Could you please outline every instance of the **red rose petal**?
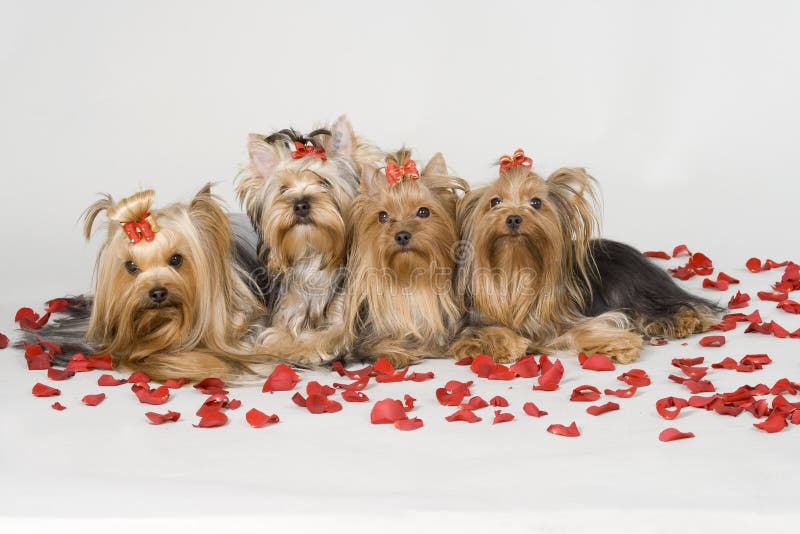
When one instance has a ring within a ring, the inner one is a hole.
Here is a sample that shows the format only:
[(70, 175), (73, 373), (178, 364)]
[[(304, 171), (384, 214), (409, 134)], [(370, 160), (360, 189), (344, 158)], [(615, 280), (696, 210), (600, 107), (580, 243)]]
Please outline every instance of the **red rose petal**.
[(668, 272), (674, 277), (684, 281), (688, 280), (696, 275), (695, 271), (687, 265), (668, 269)]
[(342, 389), (348, 391), (359, 391), (364, 389), (368, 384), (370, 380), (370, 376), (366, 376), (348, 384), (334, 383), (332, 387)]
[(765, 365), (772, 363), (771, 358), (766, 354), (751, 354), (743, 357), (740, 361), (741, 364), (746, 365), (752, 365), (758, 369)]
[(411, 418), (409, 419), (403, 419), (394, 421), (394, 426), (399, 430), (408, 431), (412, 431), (420, 428), (424, 425), (422, 419), (416, 418)]
[(292, 390), (301, 379), (292, 368), (285, 364), (278, 364), (269, 376), (263, 385), (262, 392), (287, 391)]
[(402, 401), (395, 399), (388, 398), (380, 401), (376, 402), (371, 411), (370, 416), (372, 424), (390, 424), (400, 420), (407, 419), (406, 411)]
[(686, 433), (682, 432), (675, 428), (668, 428), (659, 433), (659, 440), (663, 442), (667, 442), (682, 439), (691, 438), (695, 437), (693, 433), (689, 432)]
[(82, 403), (88, 406), (96, 406), (104, 400), (106, 396), (104, 393), (99, 393), (101, 394), (87, 395), (82, 398)]
[(561, 424), (553, 424), (547, 427), (547, 432), (558, 435), (566, 437), (576, 437), (580, 435), (580, 433), (574, 421), (569, 426), (565, 426)]
[(1, 333), (0, 334), (0, 349), (4, 349), (8, 347), (9, 342), (9, 338), (5, 335)]
[(789, 336), (789, 332), (784, 328), (779, 325), (774, 321), (770, 321), (769, 325), (772, 335), (779, 338), (785, 338)]
[(786, 378), (782, 378), (775, 382), (775, 384), (769, 389), (769, 393), (773, 395), (779, 395), (785, 393), (793, 395), (797, 394), (798, 390), (793, 383)]
[(395, 370), (394, 366), (385, 358), (379, 358), (372, 367), (376, 374), (375, 378), (377, 383), (389, 383), (402, 381), (405, 377), (408, 371), (408, 367), (401, 370)]
[(713, 336), (706, 336), (700, 339), (699, 344), (704, 347), (720, 347), (724, 345), (726, 340), (724, 336), (717, 336), (711, 335)]
[(631, 386), (631, 387), (624, 389), (610, 390), (612, 389), (605, 389), (604, 392), (605, 395), (615, 396), (621, 398), (629, 398), (633, 396), (636, 392), (638, 388), (635, 386)]
[(151, 390), (146, 384), (134, 384), (131, 388), (141, 403), (155, 405), (160, 405), (166, 403), (170, 396), (170, 390), (165, 385)]
[(435, 374), (432, 372), (426, 372), (422, 373), (414, 372), (405, 377), (405, 381), (423, 382), (435, 378)]
[(756, 258), (751, 258), (746, 261), (745, 265), (748, 270), (753, 273), (757, 273), (762, 271), (762, 263), (760, 259)]
[(795, 314), (800, 314), (800, 303), (795, 301), (786, 299), (779, 302), (777, 307), (788, 313)]
[(594, 416), (598, 416), (607, 412), (612, 411), (619, 410), (620, 405), (614, 402), (607, 402), (606, 404), (593, 406), (588, 407), (586, 411), (590, 414)]
[(735, 309), (747, 307), (749, 305), (750, 297), (747, 293), (742, 293), (738, 291), (729, 301), (728, 306), (729, 309)]
[(760, 300), (780, 302), (787, 299), (788, 297), (787, 293), (781, 292), (757, 292), (757, 295)]
[(211, 428), (225, 425), (228, 421), (227, 415), (217, 410), (212, 410), (205, 413), (197, 424), (192, 426), (196, 428)]
[(32, 394), (37, 397), (47, 397), (60, 395), (60, 390), (40, 383), (36, 383), (32, 389)]
[(180, 419), (180, 412), (170, 411), (166, 412), (168, 413), (162, 414), (154, 412), (146, 412), (145, 415), (150, 421), (154, 425), (159, 425), (168, 422), (174, 422)]
[[(540, 368), (542, 369), (542, 373), (537, 379), (540, 387), (534, 386), (534, 389), (541, 389), (548, 388), (557, 389), (560, 382), (563, 377), (564, 371), (564, 367), (560, 360), (556, 359), (553, 363), (546, 368), (546, 370), (540, 361)], [(543, 356), (542, 360), (546, 360), (546, 356)]]
[(459, 406), (462, 408), (466, 408), (472, 410), (480, 409), (489, 406), (489, 403), (480, 396), (475, 396), (470, 398), (468, 402)]
[(306, 400), (306, 407), (309, 412), (313, 414), (332, 413), (338, 412), (342, 409), (342, 405), (336, 401), (333, 400), (324, 395), (318, 394), (310, 394)]
[(228, 402), (227, 407), (227, 408), (231, 410), (235, 410), (239, 408), (242, 404), (240, 400), (236, 399), (233, 399)]
[(598, 388), (590, 385), (583, 385), (575, 388), (571, 394), (570, 401), (579, 402), (592, 402), (598, 400), (600, 397), (600, 392)]
[(690, 257), (691, 253), (688, 248), (685, 244), (681, 244), (674, 247), (672, 254), (673, 258), (677, 257), (681, 255), (686, 255)]
[(99, 386), (117, 386), (128, 382), (126, 378), (118, 379), (109, 374), (104, 374), (99, 377), (97, 382)]
[(698, 381), (692, 380), (686, 380), (682, 383), (685, 386), (694, 394), (706, 392), (714, 392), (715, 390), (713, 384), (709, 381), (702, 380)]
[(540, 369), (533, 355), (526, 355), (510, 366), (509, 370), (518, 376), (524, 378), (532, 378), (538, 375)]
[(710, 397), (696, 396), (691, 396), (688, 400), (688, 405), (695, 408), (708, 408), (718, 397), (715, 395)]
[(466, 383), (458, 381), (452, 380), (447, 382), (445, 386), (436, 390), (436, 396), (440, 404), (447, 406), (456, 406), (460, 405), (465, 397), (470, 395), (469, 387), (472, 383), (471, 381)]
[(45, 370), (50, 368), (52, 356), (51, 354), (43, 349), (41, 345), (37, 344), (29, 345), (25, 343), (25, 356), (27, 364), (29, 370)]
[(58, 402), (56, 402), (51, 405), (51, 406), (54, 410), (61, 411), (65, 410), (67, 408)]
[(52, 367), (47, 369), (47, 374), (48, 378), (55, 381), (62, 381), (70, 378), (76, 374), (71, 371), (64, 369), (57, 369)]
[(469, 423), (473, 423), (483, 420), (471, 411), (473, 410), (465, 409), (461, 409), (445, 418), (448, 422), (460, 421), (464, 421)]
[(719, 272), (717, 278), (718, 281), (724, 281), (729, 283), (730, 284), (739, 284), (740, 282), (739, 280), (723, 272)]
[(645, 251), (644, 250), (643, 255), (647, 257), (667, 260), (671, 259), (670, 255), (667, 253), (663, 251)]
[(489, 375), (494, 368), (495, 363), (492, 357), (484, 354), (480, 354), (475, 356), (474, 356), (470, 367), (471, 371), (481, 378), (488, 378)]
[(487, 378), (491, 380), (511, 380), (517, 377), (516, 373), (510, 370), (506, 365), (496, 364), (492, 370), (489, 374)]
[(131, 374), (127, 380), (128, 383), (149, 383), (151, 379), (148, 375), (140, 371), (136, 371)]
[(303, 397), (301, 393), (297, 392), (292, 396), (292, 401), (299, 406), (304, 407), (308, 406), (307, 405), (305, 397)]
[(46, 303), (46, 310), (51, 313), (59, 313), (67, 309), (69, 305), (68, 300), (64, 299), (55, 299)]
[(768, 433), (777, 433), (784, 429), (787, 425), (785, 413), (775, 412), (762, 422), (754, 424), (753, 426)]
[(489, 404), (496, 407), (508, 407), (509, 405), (508, 401), (503, 397), (501, 396), (494, 396), (496, 397), (492, 397), (489, 401)]
[(471, 365), (474, 359), (472, 356), (466, 356), (456, 361), (454, 365), (465, 366)]
[(89, 369), (104, 370), (113, 370), (113, 364), (112, 359), (110, 354), (105, 354), (98, 356), (92, 356), (88, 357), (87, 362)]
[(414, 408), (414, 404), (416, 400), (415, 398), (407, 394), (405, 395), (404, 396), (404, 408), (406, 412), (410, 411)]
[(369, 400), (368, 396), (363, 393), (364, 392), (353, 390), (346, 390), (342, 392), (342, 397), (345, 401), (350, 402), (365, 402)]
[(720, 291), (727, 291), (729, 287), (729, 283), (724, 280), (720, 280), (714, 281), (709, 278), (705, 278), (702, 283), (702, 288), (711, 288), (716, 289)]
[(205, 394), (211, 395), (219, 393), (226, 394), (229, 392), (224, 389), (225, 385), (222, 379), (210, 377), (212, 378), (207, 378), (196, 384), (193, 387), (202, 393)]
[(708, 368), (706, 367), (684, 366), (680, 366), (681, 371), (688, 377), (694, 380), (699, 380), (703, 378), (707, 374)]
[(528, 415), (534, 417), (540, 417), (544, 416), (548, 414), (548, 412), (540, 410), (533, 402), (526, 402), (523, 406), (523, 411)]
[(593, 354), (585, 358), (581, 363), (581, 368), (594, 371), (611, 371), (615, 370), (615, 365), (606, 355), (600, 354)]
[(247, 422), (254, 428), (262, 428), (268, 425), (279, 422), (279, 418), (276, 414), (268, 415), (257, 409), (253, 408), (247, 412), (245, 417)]
[(511, 413), (503, 412), (500, 410), (494, 410), (494, 418), (492, 424), (495, 424), (507, 422), (514, 420), (515, 416)]
[(656, 409), (660, 416), (668, 420), (673, 420), (678, 416), (681, 410), (690, 405), (685, 399), (673, 397), (667, 397), (661, 399), (656, 402)]
[(163, 385), (168, 388), (173, 389), (178, 389), (187, 383), (187, 378), (181, 378), (177, 380), (173, 379), (166, 380)]
[(631, 369), (616, 378), (624, 382), (630, 386), (643, 387), (650, 385), (651, 381), (649, 377), (645, 371), (640, 369)]

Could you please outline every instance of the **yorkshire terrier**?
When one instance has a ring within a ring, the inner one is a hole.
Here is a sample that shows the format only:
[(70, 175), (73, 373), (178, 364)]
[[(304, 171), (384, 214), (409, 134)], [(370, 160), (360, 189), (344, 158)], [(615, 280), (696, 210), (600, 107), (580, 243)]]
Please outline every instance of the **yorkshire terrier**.
[(346, 321), (349, 349), (355, 358), (369, 360), (384, 357), (398, 367), (405, 366), (423, 357), (443, 357), (452, 340), (461, 314), (453, 293), (452, 278), (454, 274), (457, 239), (455, 212), (458, 191), (468, 191), (466, 181), (449, 175), (443, 156), (437, 153), (420, 173), (408, 150), (404, 149), (386, 157), (385, 169), (367, 167), (362, 177), (361, 193), (354, 203), (349, 234), (351, 243), (349, 252)]
[(329, 362), (341, 354), (344, 334), (343, 313), (346, 252), (346, 230), (352, 204), (359, 190), (359, 175), (362, 164), (382, 160), (381, 152), (355, 135), (348, 119), (342, 116), (328, 129), (318, 129), (303, 137), (292, 129), (282, 130), (266, 137), (251, 134), (248, 143), (250, 164), (237, 184), (236, 193), (259, 235), (259, 256), (266, 266), (268, 328), (259, 335), (258, 342), (266, 349), (292, 362), (309, 365)]
[(460, 235), (467, 245), (469, 257), (458, 265), (456, 288), (466, 313), (464, 329), (450, 351), (455, 358), (484, 353), (501, 362), (513, 361), (529, 352), (566, 350), (605, 354), (623, 364), (638, 359), (645, 336), (680, 338), (709, 329), (715, 322), (718, 307), (681, 289), (666, 274), (629, 245), (593, 237), (599, 227), (598, 200), (594, 179), (582, 168), (561, 168), (545, 179), (532, 171), (532, 161), (521, 149), (500, 159), (500, 176), (492, 183), (467, 194), (458, 205), (457, 218)]
[[(264, 312), (250, 275), (256, 264), (255, 239), (235, 236), (233, 224), (206, 185), (188, 204), (175, 204), (159, 209), (153, 209), (154, 191), (146, 190), (117, 202), (106, 196), (89, 207), (85, 214), (85, 235), (88, 240), (98, 217), (104, 211), (108, 220), (106, 240), (98, 255), (94, 301), (75, 300), (72, 317), (41, 330), (41, 336), (70, 347), (81, 347), (80, 337), (88, 343), (83, 349), (112, 354), (116, 365), (144, 372), (157, 381), (180, 377), (197, 380), (212, 376), (230, 380), (260, 371), (269, 359), (253, 350), (253, 340)], [(82, 310), (89, 313), (88, 324), (80, 317)]]

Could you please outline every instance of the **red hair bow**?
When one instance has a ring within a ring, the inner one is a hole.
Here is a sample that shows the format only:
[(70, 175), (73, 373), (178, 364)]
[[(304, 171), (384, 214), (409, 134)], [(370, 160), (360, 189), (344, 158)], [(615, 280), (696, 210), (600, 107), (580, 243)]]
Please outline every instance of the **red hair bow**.
[(526, 156), (522, 148), (515, 150), (513, 156), (505, 155), (501, 156), (499, 161), (500, 165), (500, 170), (499, 172), (501, 175), (512, 168), (519, 167), (531, 168), (533, 163), (532, 159)]
[(123, 228), (129, 239), (131, 244), (135, 244), (139, 242), (143, 239), (146, 241), (151, 241), (155, 238), (155, 233), (159, 231), (159, 228), (155, 221), (149, 212), (142, 216), (139, 220), (134, 222), (122, 223)]
[(292, 159), (300, 159), (304, 157), (317, 157), (323, 161), (327, 161), (327, 156), (323, 147), (315, 147), (312, 143), (307, 144), (297, 141), (294, 142), (296, 150), (291, 153)]
[(413, 160), (408, 160), (401, 166), (399, 166), (393, 162), (389, 162), (386, 167), (385, 171), (389, 184), (392, 186), (401, 181), (402, 177), (407, 177), (413, 181), (419, 179), (420, 175), (415, 163)]

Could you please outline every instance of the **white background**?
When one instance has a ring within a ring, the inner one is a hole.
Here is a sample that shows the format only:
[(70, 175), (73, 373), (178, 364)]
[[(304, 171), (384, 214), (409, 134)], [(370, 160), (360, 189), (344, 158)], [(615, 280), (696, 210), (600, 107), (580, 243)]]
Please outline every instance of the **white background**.
[[(523, 146), (543, 174), (563, 165), (584, 165), (600, 181), (605, 202), (604, 234), (644, 248), (668, 249), (681, 242), (705, 252), (728, 273), (748, 277), (741, 267), (748, 256), (797, 259), (798, 137), (800, 78), (800, 3), (784, 2), (240, 2), (1, 1), (0, 6), (0, 276), (0, 331), (10, 333), (14, 309), (60, 295), (89, 290), (96, 243), (83, 243), (77, 218), (101, 191), (122, 197), (144, 187), (154, 187), (161, 203), (187, 198), (206, 181), (217, 181), (233, 209), (231, 182), (246, 159), (245, 135), (293, 126), (303, 130), (347, 112), (358, 132), (390, 150), (406, 143), (424, 160), (441, 150), (453, 171), (477, 185), (494, 177), (497, 156)], [(663, 528), (671, 506), (715, 524), (747, 525), (744, 515), (763, 509), (773, 515), (798, 511), (788, 482), (797, 475), (797, 429), (764, 439), (743, 420), (693, 414), (700, 439), (665, 447), (654, 438), (665, 425), (654, 412), (655, 390), (618, 419), (618, 434), (592, 420), (601, 435), (569, 443), (519, 422), (500, 428), (444, 425), (428, 382), (417, 391), (429, 406), (424, 432), (404, 434), (366, 424), (364, 406), (336, 416), (305, 418), (285, 402), (276, 409), (286, 422), (258, 434), (241, 421), (217, 432), (192, 432), (188, 398), (182, 428), (147, 428), (129, 394), (90, 413), (78, 406), (61, 414), (27, 393), (33, 382), (18, 354), (8, 350), (0, 358), (3, 385), (2, 512), (20, 532), (29, 516), (191, 516), (210, 526), (221, 517), (271, 516), (272, 525), (316, 509), (311, 521), (367, 513), (374, 520), (400, 513), (418, 530), (449, 519), (470, 527), (535, 524), (550, 531), (585, 517), (584, 529), (635, 523), (636, 531)], [(764, 381), (797, 372), (797, 341), (748, 337), (724, 355), (785, 350)], [(643, 365), (660, 378), (664, 395), (682, 393), (665, 381), (668, 357), (689, 355), (674, 345), (646, 351)], [(95, 378), (81, 377), (63, 388), (78, 400)], [(467, 378), (442, 362), (426, 364), (443, 378)], [(752, 288), (764, 289), (776, 276), (751, 277)], [(799, 326), (795, 317), (775, 316), (793, 330)], [(241, 399), (261, 399), (258, 391), (242, 391)], [(560, 413), (581, 413), (562, 401)]]

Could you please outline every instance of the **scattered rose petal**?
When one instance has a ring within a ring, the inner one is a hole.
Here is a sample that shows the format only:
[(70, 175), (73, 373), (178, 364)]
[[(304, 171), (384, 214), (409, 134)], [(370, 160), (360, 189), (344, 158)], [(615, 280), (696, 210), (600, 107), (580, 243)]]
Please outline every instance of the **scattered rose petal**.
[(757, 292), (757, 295), (760, 300), (780, 302), (786, 300), (788, 297), (787, 293), (779, 292)]
[(105, 354), (98, 356), (91, 356), (87, 358), (87, 364), (89, 369), (104, 370), (113, 370), (113, 364), (112, 359), (110, 354)]
[(187, 378), (181, 378), (177, 380), (175, 379), (170, 379), (164, 382), (164, 386), (171, 389), (178, 389), (187, 383)]
[(747, 307), (749, 305), (750, 297), (747, 293), (742, 293), (738, 291), (729, 301), (728, 306), (729, 309), (735, 309)]
[(56, 402), (51, 405), (51, 408), (58, 411), (62, 411), (66, 409), (66, 407), (61, 404), (62, 403)]
[(350, 402), (365, 402), (369, 400), (368, 396), (361, 391), (351, 390), (346, 390), (342, 392), (342, 397), (345, 401)]
[(336, 383), (332, 384), (334, 388), (342, 389), (348, 391), (359, 391), (364, 389), (368, 384), (370, 380), (370, 376), (366, 376), (348, 384)]
[(413, 409), (416, 399), (413, 397), (405, 393), (404, 398), (404, 408), (406, 412), (407, 412)]
[(509, 405), (508, 401), (503, 397), (501, 396), (494, 396), (496, 397), (492, 397), (489, 401), (489, 404), (496, 407), (508, 407)]
[(760, 259), (756, 258), (751, 258), (746, 261), (745, 265), (748, 270), (753, 273), (757, 273), (762, 271), (762, 263)]
[(294, 389), (295, 385), (301, 380), (299, 376), (292, 368), (285, 364), (278, 364), (269, 376), (263, 385), (262, 392), (287, 391)]
[(62, 381), (70, 378), (76, 374), (72, 371), (69, 371), (65, 369), (57, 369), (52, 367), (47, 369), (47, 375), (50, 380), (58, 381)]
[(227, 407), (229, 409), (234, 410), (238, 409), (241, 405), (242, 404), (240, 400), (236, 399), (233, 399), (228, 402)]
[(503, 412), (500, 410), (495, 410), (494, 414), (493, 424), (508, 422), (514, 420), (515, 416), (511, 413)]
[(619, 410), (620, 405), (614, 402), (607, 402), (606, 404), (593, 406), (588, 407), (586, 411), (590, 414), (594, 416), (598, 416), (607, 412), (612, 411)]
[(60, 395), (60, 390), (40, 383), (36, 383), (32, 389), (32, 394), (37, 397), (47, 397)]
[(779, 395), (785, 393), (793, 395), (797, 394), (798, 390), (795, 384), (790, 381), (786, 378), (781, 378), (769, 389), (769, 393), (773, 395)]
[(684, 433), (675, 428), (668, 428), (659, 433), (659, 440), (663, 442), (667, 442), (681, 439), (692, 438), (696, 436), (693, 433), (689, 432)]
[(403, 381), (408, 371), (408, 367), (401, 370), (396, 370), (389, 360), (385, 358), (379, 358), (372, 367), (376, 374), (375, 379), (377, 383), (386, 383)]
[(606, 355), (600, 354), (593, 354), (587, 357), (584, 353), (579, 353), (579, 360), (582, 368), (585, 369), (595, 371), (611, 371), (615, 370), (615, 365)]
[(132, 390), (141, 403), (156, 405), (164, 404), (170, 398), (170, 390), (165, 386), (161, 386), (152, 390), (147, 384), (137, 383), (132, 386)]
[(643, 387), (650, 385), (651, 381), (648, 375), (644, 370), (638, 369), (631, 369), (616, 378), (624, 382), (630, 386)]
[(149, 383), (151, 379), (148, 375), (140, 371), (136, 371), (131, 374), (127, 380), (128, 383)]
[(372, 424), (390, 424), (399, 420), (408, 419), (404, 405), (400, 400), (387, 398), (376, 402), (371, 411), (370, 417)]
[(540, 369), (533, 355), (526, 355), (510, 366), (509, 369), (521, 378), (533, 378), (539, 374)]
[(690, 404), (685, 399), (674, 397), (667, 397), (661, 399), (656, 402), (656, 409), (660, 416), (668, 420), (673, 420), (678, 416), (681, 410)]
[(666, 252), (662, 251), (646, 251), (642, 254), (647, 257), (667, 260), (671, 259), (670, 255)]
[(164, 414), (153, 412), (146, 412), (145, 415), (150, 421), (154, 425), (159, 425), (168, 422), (174, 422), (180, 419), (180, 412), (169, 411)]
[(342, 405), (338, 402), (329, 398), (325, 395), (319, 394), (309, 394), (306, 400), (306, 407), (309, 412), (313, 414), (332, 413), (338, 412), (342, 409)]
[(219, 393), (226, 394), (229, 392), (225, 388), (225, 384), (220, 378), (207, 378), (196, 384), (193, 387), (202, 393), (205, 394), (211, 395)]
[(781, 309), (787, 313), (796, 314), (800, 314), (800, 303), (792, 300), (785, 299), (778, 303), (777, 308)]
[(117, 386), (128, 382), (126, 378), (118, 379), (109, 374), (103, 374), (98, 378), (97, 382), (99, 386)]
[(436, 396), (440, 404), (447, 406), (457, 406), (461, 404), (464, 398), (470, 395), (469, 387), (472, 383), (471, 381), (466, 383), (454, 380), (452, 380), (447, 382), (445, 386), (436, 390)]
[(763, 422), (754, 424), (753, 426), (768, 433), (777, 433), (784, 429), (787, 425), (785, 413), (775, 412), (765, 419)]
[(435, 378), (434, 372), (426, 372), (422, 373), (414, 372), (405, 377), (405, 380), (409, 381), (420, 382), (426, 381)]
[[(539, 365), (542, 370), (541, 375), (537, 378), (539, 386), (534, 386), (533, 389), (553, 390), (557, 389), (560, 382), (563, 377), (564, 371), (564, 367), (560, 360), (556, 359), (552, 364), (549, 364), (549, 360), (543, 355)], [(549, 365), (545, 367), (542, 363), (542, 361), (547, 361)]]
[(483, 420), (475, 414), (472, 410), (466, 409), (460, 409), (449, 416), (445, 418), (448, 422), (461, 421), (465, 421), (469, 423), (473, 423)]
[(598, 400), (600, 397), (600, 392), (598, 388), (590, 385), (583, 385), (575, 388), (571, 394), (570, 401), (579, 402), (592, 402)]
[(465, 356), (455, 362), (455, 365), (464, 366), (466, 366), (471, 365), (474, 359), (472, 356)]
[(196, 425), (192, 425), (196, 428), (211, 428), (225, 425), (228, 421), (227, 415), (217, 410), (210, 410), (204, 414)]
[(465, 404), (458, 405), (459, 407), (468, 409), (473, 410), (484, 408), (490, 404), (480, 396), (474, 396)]
[(96, 406), (104, 400), (106, 396), (103, 392), (99, 394), (89, 395), (85, 395), (82, 399), (82, 403), (88, 406)]
[(528, 415), (534, 417), (540, 417), (544, 416), (548, 414), (548, 412), (540, 410), (533, 402), (526, 402), (523, 406), (523, 411)]
[(692, 254), (691, 253), (688, 248), (685, 244), (681, 244), (674, 247), (672, 254), (673, 259), (674, 258), (683, 255), (689, 256)]
[(491, 356), (483, 354), (479, 354), (473, 357), (470, 367), (471, 371), (481, 378), (487, 378), (496, 364)]
[(710, 336), (706, 336), (700, 339), (699, 344), (704, 347), (720, 347), (724, 345), (726, 340), (724, 336), (717, 336), (714, 335)]
[(29, 370), (45, 370), (50, 368), (52, 358), (51, 354), (43, 349), (41, 345), (37, 344), (29, 345), (25, 344), (25, 356), (27, 364)]
[(576, 437), (580, 435), (580, 433), (575, 422), (572, 422), (569, 426), (565, 426), (561, 424), (553, 424), (547, 427), (547, 432), (558, 435), (566, 437)]
[(420, 428), (424, 425), (422, 419), (416, 418), (410, 418), (408, 419), (402, 419), (394, 421), (393, 425), (396, 429), (404, 431), (412, 431)]
[(9, 343), (9, 338), (5, 335), (1, 333), (0, 334), (0, 349), (6, 349)]
[(621, 398), (630, 398), (635, 394), (637, 390), (637, 386), (632, 386), (625, 389), (619, 389), (615, 390), (609, 389), (605, 389), (604, 392), (605, 395), (615, 396)]
[(685, 386), (694, 394), (706, 392), (714, 392), (715, 390), (714, 385), (710, 381), (702, 380), (697, 381), (693, 380), (686, 380), (682, 383)]
[(255, 408), (251, 408), (245, 415), (246, 420), (251, 427), (256, 428), (260, 428), (279, 422), (279, 418), (276, 414), (268, 415)]

